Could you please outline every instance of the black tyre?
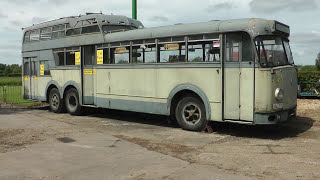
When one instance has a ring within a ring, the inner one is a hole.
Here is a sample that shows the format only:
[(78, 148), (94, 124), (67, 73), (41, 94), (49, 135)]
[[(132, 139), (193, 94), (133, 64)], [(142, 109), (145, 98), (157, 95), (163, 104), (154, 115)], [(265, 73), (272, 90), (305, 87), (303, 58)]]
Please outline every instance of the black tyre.
[(206, 115), (205, 107), (203, 103), (201, 101), (194, 97), (185, 97), (179, 102), (176, 108), (176, 118), (178, 123), (182, 129), (193, 131), (201, 131), (207, 126), (208, 122)]
[(77, 90), (73, 88), (72, 88), (68, 90), (66, 94), (65, 101), (65, 105), (68, 112), (72, 115), (80, 115), (81, 113), (81, 108), (79, 100), (79, 95)]
[(64, 108), (64, 104), (62, 99), (61, 98), (59, 91), (57, 88), (53, 88), (53, 90), (52, 88), (49, 94), (49, 102), (51, 111), (56, 113), (60, 113), (62, 112)]

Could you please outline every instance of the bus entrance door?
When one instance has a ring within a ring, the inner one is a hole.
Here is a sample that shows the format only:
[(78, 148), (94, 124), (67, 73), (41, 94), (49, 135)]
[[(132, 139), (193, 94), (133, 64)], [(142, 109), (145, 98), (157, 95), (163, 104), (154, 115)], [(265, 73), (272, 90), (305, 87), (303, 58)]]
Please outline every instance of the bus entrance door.
[(226, 120), (239, 120), (240, 118), (240, 63), (239, 52), (240, 37), (236, 34), (227, 34), (224, 43), (225, 41), (224, 50), (224, 73), (223, 77), (224, 81), (224, 85), (223, 89), (224, 93), (224, 111), (223, 115), (224, 115), (223, 119)]
[(82, 80), (83, 104), (86, 105), (94, 105), (94, 77), (96, 73), (95, 69), (94, 69), (95, 49), (95, 47), (93, 46), (83, 46), (82, 49), (82, 57), (84, 57), (80, 59), (83, 59), (82, 64)]
[(35, 58), (31, 58), (31, 62), (30, 60), (31, 66), (30, 80), (31, 82), (31, 99), (33, 100), (37, 100), (38, 98), (38, 71), (39, 67), (38, 62), (36, 56)]

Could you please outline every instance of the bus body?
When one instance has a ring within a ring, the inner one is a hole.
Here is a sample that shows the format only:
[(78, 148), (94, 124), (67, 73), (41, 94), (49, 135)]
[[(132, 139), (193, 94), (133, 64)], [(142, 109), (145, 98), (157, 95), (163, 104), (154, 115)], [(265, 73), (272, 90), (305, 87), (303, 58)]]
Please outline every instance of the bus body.
[(183, 129), (198, 131), (202, 130), (209, 121), (221, 121), (251, 124), (275, 124), (287, 120), (290, 115), (294, 115), (296, 110), (297, 78), (297, 72), (294, 65), (288, 39), (290, 31), (288, 26), (273, 20), (257, 19), (247, 19), (229, 20), (190, 24), (181, 24), (169, 26), (150, 28), (143, 28), (141, 22), (122, 16), (95, 14), (88, 14), (77, 17), (68, 17), (25, 28), (22, 49), (24, 98), (49, 102), (52, 111), (61, 112), (65, 107), (69, 113), (76, 115), (81, 113), (81, 106), (97, 107), (165, 115), (175, 118)]

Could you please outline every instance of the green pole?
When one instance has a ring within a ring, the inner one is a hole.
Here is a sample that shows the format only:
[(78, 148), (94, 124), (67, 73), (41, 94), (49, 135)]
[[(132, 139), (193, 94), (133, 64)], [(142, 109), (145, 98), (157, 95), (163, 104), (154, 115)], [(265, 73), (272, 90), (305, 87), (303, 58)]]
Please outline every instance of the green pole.
[(137, 17), (137, 0), (132, 0), (132, 19), (135, 19), (136, 21)]

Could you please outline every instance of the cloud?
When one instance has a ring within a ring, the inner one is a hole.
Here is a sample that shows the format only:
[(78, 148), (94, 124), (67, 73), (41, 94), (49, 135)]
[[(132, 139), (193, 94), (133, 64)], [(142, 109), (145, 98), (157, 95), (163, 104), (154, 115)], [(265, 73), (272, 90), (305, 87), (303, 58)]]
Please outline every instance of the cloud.
[(320, 45), (320, 32), (318, 31), (313, 31), (310, 33), (299, 33), (291, 35), (291, 38), (290, 38), (293, 43), (309, 46), (310, 45)]
[(213, 9), (220, 9), (218, 10), (225, 9), (230, 9), (234, 6), (232, 4), (228, 2), (223, 2), (225, 3), (221, 3), (213, 5)]
[(250, 8), (252, 12), (261, 13), (270, 13), (282, 11), (287, 10), (293, 12), (301, 12), (305, 11), (312, 10), (316, 9), (318, 5), (315, 0), (307, 0), (309, 1), (301, 0), (267, 0), (269, 1), (263, 0), (252, 0), (249, 4)]
[(6, 3), (15, 4), (20, 5), (34, 3), (41, 1), (39, 0), (1, 0), (4, 1)]
[(0, 13), (0, 19), (2, 18), (6, 18), (9, 17), (1, 12)]
[(229, 10), (233, 8), (234, 7), (232, 3), (230, 2), (221, 2), (223, 3), (213, 4), (215, 5), (210, 5), (206, 8), (207, 12), (213, 12), (223, 10)]
[(163, 16), (154, 16), (152, 17), (148, 20), (153, 21), (159, 21), (166, 22), (170, 20), (166, 17), (164, 16)]
[(44, 17), (33, 17), (32, 19), (32, 23), (35, 24), (41, 23), (46, 21), (50, 18)]

